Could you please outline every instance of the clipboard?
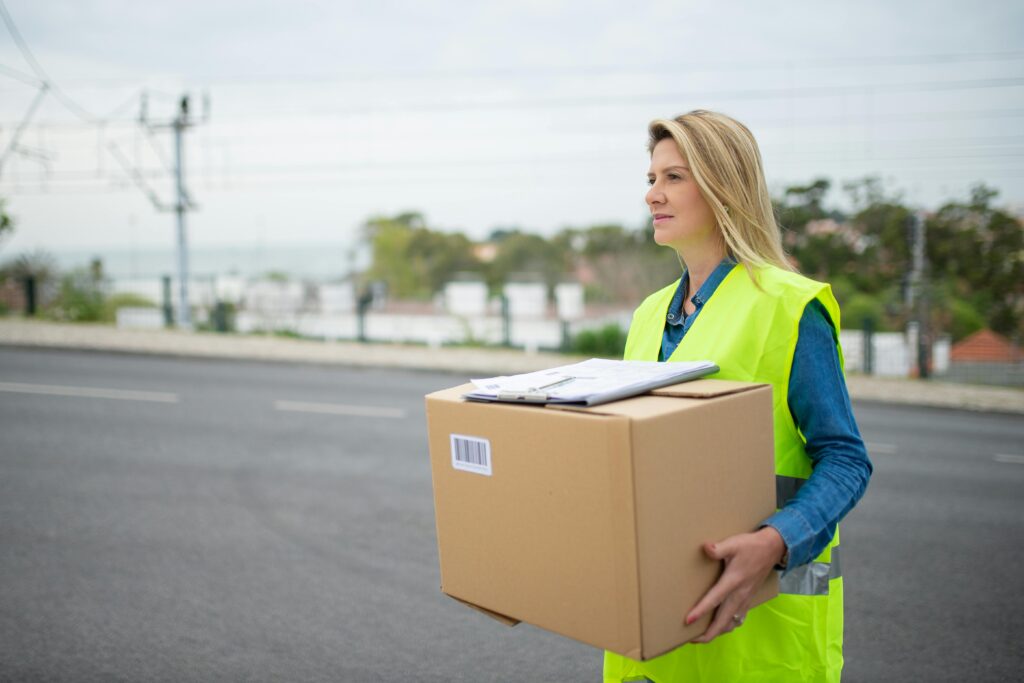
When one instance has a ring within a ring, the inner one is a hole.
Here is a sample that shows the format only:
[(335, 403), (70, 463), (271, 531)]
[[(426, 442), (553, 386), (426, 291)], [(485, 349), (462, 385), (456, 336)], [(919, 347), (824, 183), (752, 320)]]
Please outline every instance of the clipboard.
[(675, 363), (659, 363), (647, 361), (618, 361), (602, 359), (591, 359), (579, 363), (521, 375), (472, 380), (477, 389), (462, 395), (464, 399), (476, 401), (533, 404), (567, 404), (594, 406), (646, 393), (655, 389), (708, 376), (717, 372), (720, 368), (712, 361), (690, 361)]

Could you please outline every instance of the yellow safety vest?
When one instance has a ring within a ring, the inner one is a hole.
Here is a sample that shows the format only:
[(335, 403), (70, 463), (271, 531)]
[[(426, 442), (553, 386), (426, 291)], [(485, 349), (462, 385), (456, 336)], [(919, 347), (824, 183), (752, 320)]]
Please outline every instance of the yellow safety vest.
[[(812, 563), (792, 569), (780, 581), (780, 596), (750, 610), (742, 626), (708, 644), (688, 644), (643, 663), (606, 651), (603, 675), (606, 683), (649, 680), (655, 683), (808, 682), (839, 682), (843, 663), (843, 585), (839, 566), (838, 527), (832, 542)], [(822, 303), (832, 320), (838, 346), (839, 308), (829, 286), (775, 267), (756, 268), (757, 285), (742, 265), (734, 267), (705, 304), (669, 361), (709, 359), (720, 365), (716, 378), (769, 383), (773, 388), (777, 504), (780, 509), (810, 475), (813, 467), (805, 451), (805, 439), (799, 431), (788, 408), (789, 379), (801, 317), (807, 304), (816, 299)], [(626, 344), (625, 359), (657, 361), (668, 307), (679, 281), (649, 296), (634, 313)]]

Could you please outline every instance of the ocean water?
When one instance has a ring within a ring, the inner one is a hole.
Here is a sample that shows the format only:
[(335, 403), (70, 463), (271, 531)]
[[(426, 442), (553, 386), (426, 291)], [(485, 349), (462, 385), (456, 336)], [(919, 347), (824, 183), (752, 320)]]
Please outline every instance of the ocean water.
[[(205, 278), (220, 275), (234, 275), (253, 278), (273, 272), (287, 274), (290, 278), (329, 281), (342, 279), (352, 272), (366, 267), (366, 259), (359, 249), (350, 244), (327, 244), (277, 245), (195, 246), (189, 249), (189, 269), (191, 278)], [(51, 255), (62, 272), (87, 267), (96, 257), (102, 261), (104, 276), (116, 280), (132, 280), (158, 278), (177, 273), (177, 257), (175, 248), (129, 248), (114, 247), (90, 249), (63, 249), (45, 250)], [(17, 257), (18, 253), (3, 253), (4, 260)]]

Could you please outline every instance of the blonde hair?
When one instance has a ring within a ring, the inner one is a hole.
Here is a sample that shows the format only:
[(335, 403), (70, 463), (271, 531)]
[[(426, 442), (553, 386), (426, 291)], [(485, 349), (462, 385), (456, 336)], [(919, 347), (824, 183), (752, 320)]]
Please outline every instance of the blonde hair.
[(672, 119), (656, 119), (649, 124), (649, 154), (661, 140), (672, 138), (688, 164), (701, 193), (713, 212), (729, 254), (750, 271), (752, 267), (770, 264), (788, 270), (795, 270), (786, 256), (765, 180), (761, 158), (755, 138), (747, 127), (724, 114), (702, 110), (695, 110)]

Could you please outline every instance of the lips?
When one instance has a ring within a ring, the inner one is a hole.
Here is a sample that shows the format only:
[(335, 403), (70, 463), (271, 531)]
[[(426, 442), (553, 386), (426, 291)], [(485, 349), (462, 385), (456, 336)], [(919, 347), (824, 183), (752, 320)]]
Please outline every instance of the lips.
[(653, 214), (653, 222), (656, 223), (672, 218), (672, 216), (667, 214)]

